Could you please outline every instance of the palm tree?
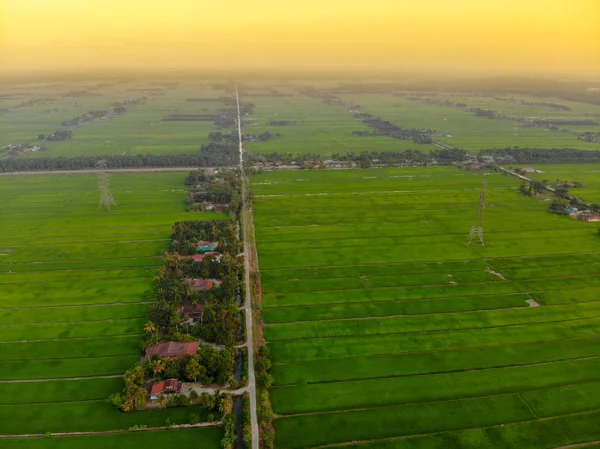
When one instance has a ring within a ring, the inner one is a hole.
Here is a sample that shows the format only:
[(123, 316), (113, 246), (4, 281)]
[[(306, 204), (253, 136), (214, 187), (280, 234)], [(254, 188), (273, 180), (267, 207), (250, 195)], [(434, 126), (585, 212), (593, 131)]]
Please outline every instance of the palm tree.
[(147, 334), (151, 334), (155, 332), (156, 331), (156, 327), (152, 321), (148, 321), (144, 326), (144, 330)]
[(225, 415), (231, 411), (231, 404), (228, 395), (224, 395), (219, 398), (218, 397), (217, 405), (217, 409), (222, 413)]
[(155, 376), (161, 373), (166, 369), (165, 364), (163, 360), (159, 359), (152, 361), (153, 369), (153, 373)]

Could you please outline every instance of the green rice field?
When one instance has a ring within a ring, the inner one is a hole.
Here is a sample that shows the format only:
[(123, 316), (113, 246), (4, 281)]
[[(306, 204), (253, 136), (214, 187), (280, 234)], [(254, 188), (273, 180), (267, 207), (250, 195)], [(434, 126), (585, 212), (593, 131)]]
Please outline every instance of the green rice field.
[[(374, 94), (337, 89), (339, 83), (299, 80), (289, 82), (264, 84), (258, 81), (241, 86), (243, 99), (256, 105), (254, 113), (244, 117), (244, 133), (258, 135), (266, 131), (279, 135), (265, 142), (247, 142), (247, 151), (255, 153), (309, 153), (327, 156), (349, 152), (418, 150), (428, 152), (438, 148), (432, 144), (422, 144), (380, 136), (361, 137), (353, 135), (353, 131), (373, 131), (353, 115), (358, 112), (378, 116), (403, 128), (424, 128), (436, 131), (435, 142), (474, 152), (488, 148), (514, 146), (540, 148), (563, 148), (600, 149), (600, 144), (577, 139), (577, 134), (600, 131), (600, 126), (569, 124), (579, 120), (594, 122), (596, 110), (593, 105), (556, 99), (511, 95), (507, 97), (469, 95), (458, 92), (403, 92), (392, 87), (388, 91)], [(96, 120), (72, 128), (73, 140), (43, 143), (49, 150), (43, 153), (27, 153), (19, 157), (73, 157), (77, 156), (196, 153), (202, 144), (207, 143), (209, 133), (219, 130), (212, 121), (163, 121), (170, 115), (214, 115), (227, 106), (218, 100), (224, 93), (222, 80), (182, 78), (175, 81), (164, 79), (95, 79), (91, 77), (63, 82), (54, 81), (38, 82), (23, 80), (0, 86), (0, 110), (7, 109), (6, 113), (0, 112), (0, 145), (34, 143), (40, 134), (48, 135), (60, 128), (62, 123), (90, 111), (107, 110), (113, 103), (147, 98), (142, 104), (127, 105), (127, 113), (118, 116)], [(566, 122), (553, 132), (540, 127), (524, 127), (519, 124), (520, 119), (558, 121)], [(341, 100), (343, 104), (326, 104), (321, 97), (307, 95), (307, 90), (316, 90)], [(495, 119), (475, 116), (470, 108), (489, 109), (503, 118)], [(443, 102), (465, 105), (452, 108)], [(37, 102), (25, 107), (18, 105), (32, 101)], [(276, 125), (282, 121), (289, 121), (287, 125)], [(564, 108), (557, 110), (547, 104)]]
[[(0, 178), (0, 206), (2, 210), (0, 245), (0, 374), (0, 435), (12, 435), (126, 430), (132, 426), (162, 427), (168, 419), (173, 424), (187, 424), (192, 411), (206, 421), (208, 412), (200, 408), (176, 408), (124, 414), (106, 402), (107, 396), (123, 389), (121, 374), (141, 358), (139, 343), (149, 304), (153, 298), (152, 279), (156, 269), (162, 262), (161, 255), (168, 247), (171, 226), (175, 221), (191, 217), (184, 203), (184, 173), (109, 174), (112, 194), (118, 206), (110, 211), (98, 208), (100, 194), (96, 175), (61, 175)], [(221, 428), (195, 428), (166, 432), (144, 432), (135, 434), (53, 437), (49, 439), (3, 439), (2, 447), (166, 447), (170, 444), (185, 445), (192, 441), (205, 447), (217, 447), (222, 433)], [(193, 219), (202, 219), (203, 215), (194, 214)]]
[[(431, 129), (437, 132), (436, 142), (474, 152), (484, 149), (519, 146), (523, 148), (571, 148), (599, 150), (600, 144), (577, 139), (577, 135), (587, 131), (598, 132), (600, 125), (562, 125), (555, 132), (539, 127), (524, 127), (519, 124), (520, 119), (535, 120), (594, 121), (596, 109), (593, 105), (550, 98), (540, 98), (516, 95), (504, 97), (464, 95), (458, 92), (408, 92), (396, 91), (391, 88), (389, 92), (370, 94), (335, 89), (336, 84), (316, 83), (317, 87), (343, 101), (344, 105), (325, 103), (322, 99), (308, 96), (302, 92), (308, 85), (300, 82), (296, 84), (277, 85), (275, 89), (281, 96), (269, 96), (270, 89), (257, 87), (244, 89), (244, 97), (256, 105), (255, 115), (245, 118), (244, 134), (258, 134), (267, 131), (281, 135), (266, 142), (249, 142), (246, 147), (251, 152), (264, 154), (273, 152), (298, 154), (303, 153), (326, 155), (366, 151), (388, 151), (419, 150), (426, 153), (437, 148), (431, 144), (417, 144), (408, 140), (399, 140), (384, 136), (370, 137), (353, 136), (352, 131), (373, 131), (353, 115), (358, 112), (377, 116), (403, 128)], [(470, 107), (491, 110), (504, 118), (494, 119), (475, 116)], [(286, 126), (273, 126), (274, 121), (290, 121)], [(544, 104), (553, 104), (569, 109), (560, 111)], [(466, 105), (459, 107), (443, 106), (444, 102)]]
[[(181, 154), (198, 152), (202, 144), (208, 142), (208, 134), (216, 129), (213, 121), (162, 121), (171, 114), (214, 114), (226, 106), (221, 101), (200, 101), (188, 102), (187, 98), (219, 98), (224, 92), (220, 90), (215, 90), (209, 85), (188, 82), (184, 83), (173, 82), (166, 84), (156, 81), (141, 81), (80, 79), (70, 83), (28, 83), (0, 86), (0, 94), (15, 95), (10, 99), (0, 102), (0, 109), (7, 108), (10, 112), (0, 115), (0, 147), (10, 144), (35, 143), (39, 134), (49, 135), (61, 128), (61, 124), (89, 111), (107, 111), (114, 102), (147, 98), (144, 103), (127, 105), (125, 114), (105, 119), (88, 122), (79, 127), (72, 127), (73, 139), (64, 141), (47, 141), (43, 144), (49, 150), (42, 153), (28, 153), (20, 157), (62, 157), (148, 154)], [(46, 99), (43, 103), (27, 107), (11, 109), (24, 101)]]
[[(261, 275), (264, 335), (271, 352), (275, 383), (271, 390), (277, 448), (323, 447), (329, 445), (380, 449), (428, 448), (551, 448), (599, 440), (600, 386), (600, 238), (597, 224), (581, 222), (547, 212), (547, 203), (518, 194), (519, 180), (503, 174), (467, 172), (451, 167), (328, 171), (272, 172), (252, 176), (254, 222)], [(487, 182), (487, 199), (484, 215), (485, 247), (477, 242), (467, 246), (467, 237), (476, 216), (478, 196), (484, 178)]]

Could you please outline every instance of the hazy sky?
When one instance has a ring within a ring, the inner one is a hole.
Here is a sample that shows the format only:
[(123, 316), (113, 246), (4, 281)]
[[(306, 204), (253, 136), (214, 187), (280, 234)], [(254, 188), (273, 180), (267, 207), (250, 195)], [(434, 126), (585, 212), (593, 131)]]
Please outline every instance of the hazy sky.
[(600, 0), (203, 0), (0, 0), (0, 69), (82, 69), (245, 68), (251, 69), (270, 68), (293, 70), (297, 68), (445, 70), (469, 72), (563, 72), (600, 75)]

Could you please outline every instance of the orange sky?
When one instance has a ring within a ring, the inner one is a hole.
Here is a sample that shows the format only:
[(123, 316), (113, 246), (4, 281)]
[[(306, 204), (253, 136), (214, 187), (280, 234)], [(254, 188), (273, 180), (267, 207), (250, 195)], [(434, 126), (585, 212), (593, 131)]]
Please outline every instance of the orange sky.
[(600, 75), (600, 0), (209, 0), (0, 0), (0, 70), (36, 69), (41, 70), (82, 69), (245, 68), (249, 69), (274, 68), (291, 70), (299, 68), (325, 68), (435, 70), (471, 72), (556, 72)]

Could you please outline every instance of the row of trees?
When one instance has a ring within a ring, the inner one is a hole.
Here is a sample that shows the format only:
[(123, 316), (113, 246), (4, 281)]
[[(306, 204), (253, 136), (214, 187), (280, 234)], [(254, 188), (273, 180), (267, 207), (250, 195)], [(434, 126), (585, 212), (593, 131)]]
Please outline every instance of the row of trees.
[(405, 140), (411, 140), (418, 144), (429, 144), (433, 142), (431, 134), (435, 131), (412, 128), (413, 129), (405, 129), (379, 117), (376, 117), (367, 113), (356, 113), (355, 117), (362, 120), (363, 123), (370, 127), (375, 129), (376, 131), (372, 132), (364, 131), (353, 131), (353, 135), (358, 136), (387, 136), (398, 139)]
[(479, 157), (493, 157), (497, 160), (509, 160), (513, 163), (525, 164), (528, 163), (566, 163), (571, 162), (600, 163), (600, 150), (583, 150), (567, 148), (540, 149), (534, 148), (529, 148), (509, 147), (501, 149), (487, 149), (479, 151)]
[[(66, 157), (50, 158), (11, 158), (0, 159), (0, 172), (36, 171), (81, 170), (95, 169), (96, 163), (100, 160), (106, 160), (106, 169), (148, 168), (199, 167), (229, 167), (237, 165), (239, 161), (239, 149), (237, 143), (225, 142), (210, 142), (201, 146), (200, 151), (196, 154), (162, 155), (123, 155)], [(47, 140), (59, 140), (59, 139), (48, 135)], [(71, 137), (64, 137), (60, 133), (60, 140)]]
[(275, 380), (268, 372), (271, 366), (270, 355), (270, 350), (265, 344), (258, 349), (255, 364), (257, 390), (257, 409), (258, 421), (261, 429), (260, 436), (262, 445), (260, 446), (269, 449), (274, 448), (275, 432), (272, 423), (274, 416), (271, 406), (269, 394), (269, 389)]

